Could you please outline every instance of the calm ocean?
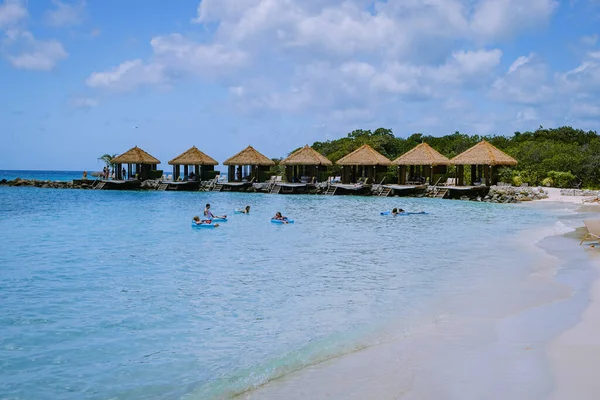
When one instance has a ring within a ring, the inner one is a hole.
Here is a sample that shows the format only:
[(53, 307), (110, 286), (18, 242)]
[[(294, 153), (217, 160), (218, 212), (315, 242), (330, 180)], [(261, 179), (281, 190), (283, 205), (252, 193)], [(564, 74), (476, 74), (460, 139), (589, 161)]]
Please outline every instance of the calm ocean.
[[(491, 287), (522, 282), (533, 270), (532, 256), (516, 245), (515, 237), (527, 230), (555, 225), (559, 211), (516, 206), (430, 199), (327, 196), (294, 196), (230, 193), (121, 192), (0, 187), (0, 305), (0, 398), (121, 399), (147, 398), (166, 399), (226, 398), (303, 367), (364, 347), (391, 324), (410, 335), (454, 308), (483, 300), (469, 298), (471, 291), (485, 282)], [(215, 214), (229, 213), (230, 220), (214, 230), (191, 228), (190, 221), (209, 202)], [(395, 206), (431, 214), (406, 217), (385, 217), (378, 214)], [(272, 225), (268, 219), (278, 210), (297, 222), (286, 226)], [(249, 205), (253, 208), (250, 215), (232, 215), (233, 209)]]

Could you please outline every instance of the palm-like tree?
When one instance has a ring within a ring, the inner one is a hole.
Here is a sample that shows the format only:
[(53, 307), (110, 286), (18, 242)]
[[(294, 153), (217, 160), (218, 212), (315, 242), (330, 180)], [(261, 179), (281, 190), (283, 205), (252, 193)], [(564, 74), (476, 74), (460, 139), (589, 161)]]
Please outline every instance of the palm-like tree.
[(114, 168), (115, 163), (112, 163), (112, 160), (117, 157), (117, 154), (105, 154), (98, 158), (99, 161), (103, 161), (106, 165), (108, 167), (112, 167)]

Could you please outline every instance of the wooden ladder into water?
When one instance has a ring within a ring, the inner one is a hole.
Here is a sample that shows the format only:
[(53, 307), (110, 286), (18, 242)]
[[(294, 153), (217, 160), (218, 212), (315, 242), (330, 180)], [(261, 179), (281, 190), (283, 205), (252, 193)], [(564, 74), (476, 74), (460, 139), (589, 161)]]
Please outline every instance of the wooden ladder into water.
[(218, 192), (222, 191), (223, 185), (219, 183), (217, 183), (213, 186), (212, 191), (216, 191)]
[(450, 189), (444, 188), (439, 188), (435, 193), (434, 197), (436, 198), (440, 198), (440, 199), (445, 197), (449, 190)]
[(326, 192), (325, 191), (325, 195), (335, 195), (336, 189), (337, 191), (337, 186), (329, 186)]
[(281, 190), (281, 186), (277, 185), (273, 185), (269, 193), (272, 194), (279, 194)]
[(386, 187), (385, 187), (379, 192), (378, 196), (384, 197), (388, 197), (392, 191), (392, 188)]
[(156, 190), (159, 191), (164, 191), (168, 188), (169, 184), (167, 183), (161, 183), (157, 188)]
[(106, 182), (102, 181), (100, 181), (92, 188), (99, 190), (103, 189), (104, 185), (105, 187)]

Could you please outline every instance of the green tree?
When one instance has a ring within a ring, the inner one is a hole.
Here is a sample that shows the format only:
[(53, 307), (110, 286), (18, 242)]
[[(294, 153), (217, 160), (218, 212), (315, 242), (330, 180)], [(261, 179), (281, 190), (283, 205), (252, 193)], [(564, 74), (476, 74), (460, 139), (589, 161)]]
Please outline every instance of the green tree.
[(115, 164), (111, 161), (118, 156), (117, 155), (117, 154), (105, 154), (98, 158), (98, 160), (104, 162), (107, 167), (113, 167), (114, 169)]

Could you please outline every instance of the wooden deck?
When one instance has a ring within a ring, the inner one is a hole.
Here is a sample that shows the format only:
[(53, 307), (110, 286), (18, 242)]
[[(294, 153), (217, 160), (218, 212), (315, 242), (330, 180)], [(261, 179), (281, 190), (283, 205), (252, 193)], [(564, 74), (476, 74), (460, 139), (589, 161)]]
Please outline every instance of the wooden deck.
[(425, 192), (428, 186), (426, 185), (408, 185), (392, 184), (384, 185), (381, 187), (385, 188), (390, 189), (390, 195), (401, 196), (408, 196), (423, 193)]
[(173, 191), (198, 191), (201, 186), (201, 181), (179, 181), (175, 182), (171, 181), (161, 181), (160, 183), (164, 190)]
[(370, 184), (364, 185), (354, 184), (331, 184), (329, 188), (336, 188), (334, 194), (337, 195), (371, 195), (372, 185)]
[(280, 182), (275, 184), (275, 188), (279, 188), (277, 193), (282, 194), (304, 194), (308, 193), (312, 190), (316, 189), (316, 185), (308, 183), (284, 183)]
[(485, 195), (489, 190), (489, 186), (481, 185), (477, 186), (443, 186), (443, 188), (448, 189), (448, 193), (446, 197), (453, 199), (459, 198), (463, 196), (474, 197), (480, 195)]

